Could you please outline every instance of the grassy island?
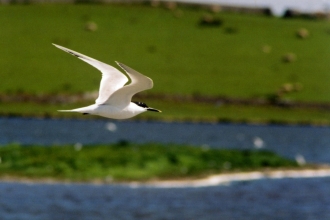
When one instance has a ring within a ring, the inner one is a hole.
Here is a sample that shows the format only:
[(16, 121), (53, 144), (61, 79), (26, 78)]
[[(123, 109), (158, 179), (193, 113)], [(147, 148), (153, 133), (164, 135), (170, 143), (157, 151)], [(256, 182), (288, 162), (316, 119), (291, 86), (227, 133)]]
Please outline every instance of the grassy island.
[(9, 145), (0, 147), (0, 177), (19, 177), (36, 179), (41, 178), (53, 178), (57, 180), (80, 181), (90, 181), (94, 180), (109, 181), (124, 181), (137, 180), (142, 181), (154, 179), (174, 179), (200, 177), (224, 172), (260, 170), (266, 168), (292, 168), (298, 166), (296, 162), (286, 159), (268, 151), (262, 150), (234, 150), (174, 145), (146, 144), (140, 145), (129, 143), (123, 141), (116, 144), (110, 145), (104, 145), (82, 146), (78, 144), (65, 146), (29, 146)]

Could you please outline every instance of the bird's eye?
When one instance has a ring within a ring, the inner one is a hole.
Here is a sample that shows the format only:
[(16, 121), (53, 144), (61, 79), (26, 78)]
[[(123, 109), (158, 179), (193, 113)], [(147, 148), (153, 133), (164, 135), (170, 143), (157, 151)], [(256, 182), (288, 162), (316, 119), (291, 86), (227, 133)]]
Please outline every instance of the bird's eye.
[(134, 103), (141, 107), (145, 108), (149, 108), (148, 107), (145, 103), (141, 102), (132, 102)]

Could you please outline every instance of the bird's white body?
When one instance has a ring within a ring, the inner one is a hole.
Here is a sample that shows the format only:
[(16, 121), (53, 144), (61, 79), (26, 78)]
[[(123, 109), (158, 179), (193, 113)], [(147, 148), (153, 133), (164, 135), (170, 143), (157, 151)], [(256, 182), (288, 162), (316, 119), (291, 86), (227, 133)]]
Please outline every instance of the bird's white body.
[(153, 86), (153, 81), (149, 78), (123, 64), (116, 62), (123, 69), (131, 79), (131, 83), (127, 85), (128, 79), (124, 74), (115, 68), (109, 65), (74, 51), (54, 44), (57, 47), (71, 54), (88, 63), (98, 69), (102, 72), (102, 79), (100, 84), (99, 95), (94, 104), (89, 106), (70, 110), (58, 110), (64, 112), (76, 112), (84, 114), (88, 114), (97, 115), (109, 118), (118, 119), (128, 119), (146, 111), (153, 111), (160, 112), (160, 110), (148, 107), (145, 103), (139, 102), (130, 102), (133, 95), (144, 90), (151, 89)]
[(127, 106), (123, 108), (122, 108), (115, 106), (99, 104), (95, 104), (88, 106), (80, 108), (69, 110), (60, 110), (58, 111), (65, 112), (78, 112), (84, 114), (89, 114), (96, 115), (108, 118), (117, 119), (125, 119), (133, 117), (137, 115), (146, 111), (148, 110), (146, 109), (141, 107), (132, 102)]

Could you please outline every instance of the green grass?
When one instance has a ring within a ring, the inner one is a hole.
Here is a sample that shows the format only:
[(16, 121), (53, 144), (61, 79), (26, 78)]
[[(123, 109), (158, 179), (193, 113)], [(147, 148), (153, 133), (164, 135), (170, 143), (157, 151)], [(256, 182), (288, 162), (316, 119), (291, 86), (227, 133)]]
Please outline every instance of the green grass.
[(276, 123), (285, 124), (310, 124), (323, 125), (330, 124), (330, 115), (327, 110), (307, 109), (296, 109), (271, 106), (251, 106), (223, 105), (200, 103), (197, 105), (193, 103), (165, 102), (153, 100), (155, 101), (150, 102), (150, 106), (155, 106), (163, 111), (161, 114), (144, 113), (139, 116), (139, 118), (175, 121), (175, 120), (190, 121), (228, 122)]
[[(56, 43), (67, 47), (113, 65), (115, 60), (121, 61), (153, 79), (155, 85), (153, 89), (145, 92), (150, 94), (199, 95), (218, 95), (243, 98), (258, 97), (266, 97), (270, 94), (274, 94), (282, 84), (300, 82), (303, 86), (303, 90), (288, 96), (291, 100), (321, 102), (330, 102), (330, 64), (330, 25), (328, 21), (295, 19), (285, 19), (255, 15), (228, 13), (220, 13), (216, 15), (223, 20), (223, 26), (211, 28), (198, 26), (199, 19), (208, 11), (204, 9), (181, 7), (173, 11), (141, 5), (0, 5), (0, 21), (1, 25), (0, 40), (0, 76), (1, 80), (0, 93), (8, 94), (22, 92), (33, 94), (70, 94), (98, 90), (101, 74), (92, 67), (76, 58), (57, 49), (50, 43)], [(214, 111), (215, 106), (186, 103), (182, 104), (145, 100), (141, 100), (165, 112), (154, 117), (166, 120), (170, 118), (215, 119), (222, 118), (250, 120), (256, 118), (271, 120), (282, 120), (303, 121), (329, 121), (329, 115), (325, 111), (300, 110), (236, 106), (225, 106)], [(63, 105), (40, 105), (32, 103), (21, 104), (1, 103), (0, 112), (7, 114), (30, 114), (32, 108), (43, 114), (59, 115), (52, 110), (62, 108), (69, 108), (71, 104)], [(296, 38), (295, 33), (300, 27), (310, 30), (311, 36), (304, 40)], [(289, 52), (295, 53), (298, 59), (292, 63), (282, 63), (282, 56)], [(99, 26), (96, 32), (85, 31), (84, 27), (87, 21), (93, 21)], [(264, 53), (261, 48), (268, 44), (271, 48), (270, 53)], [(228, 28), (236, 29), (236, 33), (227, 33)]]
[[(190, 94), (194, 93), (240, 97), (262, 96), (273, 92), (285, 82), (301, 82), (304, 86), (304, 90), (294, 95), (295, 100), (330, 101), (329, 74), (330, 46), (329, 23), (325, 21), (301, 20), (296, 19), (288, 20), (252, 15), (229, 14), (223, 13), (218, 15), (224, 22), (223, 26), (218, 28), (202, 28), (197, 25), (205, 10), (185, 8), (181, 8), (182, 16), (177, 18), (172, 11), (140, 5), (129, 6), (119, 5), (24, 5), (5, 6), (1, 5), (0, 10), (1, 33), (0, 74), (2, 81), (0, 92), (7, 92), (20, 90), (39, 93), (74, 92), (98, 90), (100, 74), (91, 67), (77, 59), (64, 53), (51, 45), (52, 42), (68, 47), (111, 64), (118, 60), (138, 70), (154, 79), (155, 86), (151, 93)], [(312, 36), (305, 40), (296, 39), (295, 32), (302, 27), (307, 28)], [(293, 63), (282, 63), (281, 58), (287, 51), (297, 54), (297, 61)], [(98, 30), (94, 32), (85, 31), (84, 26), (87, 21), (94, 21), (98, 26)], [(263, 45), (268, 45), (272, 48), (269, 54), (262, 52)], [(236, 33), (228, 34), (225, 30), (229, 27), (237, 29)]]
[(75, 181), (84, 181), (112, 179), (116, 181), (129, 180), (145, 180), (157, 178), (162, 179), (184, 178), (191, 177), (203, 176), (216, 173), (232, 171), (244, 171), (268, 168), (298, 167), (296, 162), (283, 158), (269, 151), (245, 150), (224, 150), (174, 145), (147, 144), (141, 145), (132, 144), (123, 141), (116, 144), (107, 146), (103, 145), (91, 146), (53, 146), (49, 147), (41, 146), (29, 146), (9, 145), (0, 147), (0, 155), (1, 159), (0, 168), (0, 176), (6, 176), (36, 178), (50, 178)]

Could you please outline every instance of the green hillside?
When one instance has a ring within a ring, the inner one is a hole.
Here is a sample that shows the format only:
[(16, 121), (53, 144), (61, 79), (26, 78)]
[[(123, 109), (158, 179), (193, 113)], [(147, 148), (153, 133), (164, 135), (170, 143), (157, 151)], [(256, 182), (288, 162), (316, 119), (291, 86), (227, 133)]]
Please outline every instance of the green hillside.
[[(144, 5), (85, 5), (0, 5), (0, 20), (1, 24), (0, 39), (0, 75), (1, 81), (0, 94), (8, 94), (25, 93), (34, 95), (43, 94), (74, 94), (98, 89), (101, 74), (92, 67), (54, 47), (50, 43), (56, 43), (113, 65), (115, 60), (122, 62), (148, 76), (154, 80), (155, 87), (144, 94), (197, 95), (223, 96), (239, 98), (264, 98), (276, 93), (283, 84), (299, 85), (302, 90), (285, 96), (291, 100), (319, 102), (330, 102), (330, 22), (325, 20), (284, 19), (259, 15), (227, 13), (212, 14), (204, 8), (182, 7), (172, 10)], [(212, 27), (199, 25), (201, 19), (205, 14), (209, 14), (222, 21), (221, 25)], [(306, 28), (310, 36), (302, 40), (296, 36), (297, 29)], [(293, 53), (296, 58), (293, 62), (283, 62), (283, 56), (288, 53)], [(90, 31), (85, 27), (92, 22), (97, 26), (96, 30)], [(0, 112), (9, 113), (1, 103)], [(169, 103), (159, 103), (165, 106)]]

